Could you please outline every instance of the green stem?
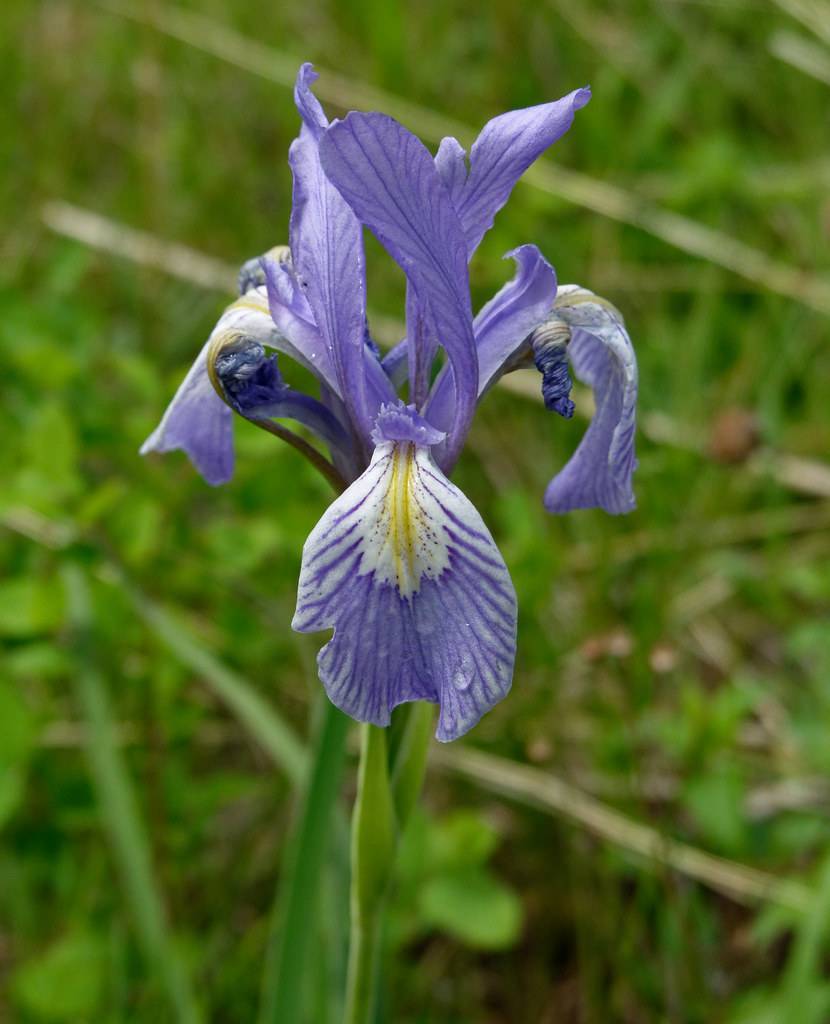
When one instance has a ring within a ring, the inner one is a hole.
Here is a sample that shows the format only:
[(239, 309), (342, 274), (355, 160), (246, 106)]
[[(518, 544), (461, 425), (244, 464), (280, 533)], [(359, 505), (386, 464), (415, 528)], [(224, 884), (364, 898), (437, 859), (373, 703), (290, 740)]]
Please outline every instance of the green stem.
[(351, 921), (345, 1024), (370, 1024), (374, 1020), (385, 903), (394, 865), (398, 840), (421, 791), (432, 727), (433, 708), (428, 704), (418, 702), (406, 709), (407, 719), (391, 765), (387, 743), (387, 731), (370, 725), (362, 726), (358, 790), (354, 808), (352, 834)]
[(305, 982), (311, 957), (311, 944), (318, 931), (317, 909), (326, 859), (336, 815), (336, 801), (342, 773), (349, 719), (326, 699), (318, 734), (308, 783), (301, 795), (293, 838), (286, 853), (285, 866), (275, 906), (271, 939), (266, 956), (260, 1024), (302, 1021), (304, 1017)]
[(382, 914), (394, 859), (397, 830), (389, 773), (386, 733), (384, 729), (364, 724), (361, 728), (361, 752), (358, 776), (358, 789), (353, 815), (352, 838), (351, 928), (345, 1017), (345, 1024), (370, 1024), (374, 1012)]
[(350, 941), (347, 996), (345, 1019), (346, 1024), (367, 1024), (374, 1020), (378, 977), (379, 973), (381, 917), (382, 907), (379, 902), (375, 914), (361, 919), (353, 917), (350, 933)]
[(421, 701), (410, 704), (406, 709), (408, 715), (400, 742), (390, 761), (392, 791), (399, 830), (403, 831), (420, 795), (426, 770), (427, 756), (434, 725), (434, 705)]

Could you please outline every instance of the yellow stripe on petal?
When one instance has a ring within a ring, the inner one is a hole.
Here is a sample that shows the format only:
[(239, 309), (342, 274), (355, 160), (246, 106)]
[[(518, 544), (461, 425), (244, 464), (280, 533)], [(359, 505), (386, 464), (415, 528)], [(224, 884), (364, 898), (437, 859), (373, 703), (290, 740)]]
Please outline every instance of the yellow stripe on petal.
[(414, 521), (413, 498), (411, 489), (414, 444), (395, 445), (392, 455), (391, 475), (386, 500), (386, 512), (389, 524), (389, 542), (393, 554), (397, 584), (400, 592), (405, 595), (417, 588), (415, 556), (416, 525)]
[(446, 566), (448, 557), (445, 542), (438, 528), (439, 508), (429, 490), (423, 486), (422, 474), (432, 466), (427, 450), (408, 441), (382, 444), (376, 451), (374, 462), (382, 471), (364, 515), (364, 540), (361, 572), (374, 571), (379, 581), (394, 584), (402, 597), (408, 598), (417, 591), (423, 574), (436, 578)]

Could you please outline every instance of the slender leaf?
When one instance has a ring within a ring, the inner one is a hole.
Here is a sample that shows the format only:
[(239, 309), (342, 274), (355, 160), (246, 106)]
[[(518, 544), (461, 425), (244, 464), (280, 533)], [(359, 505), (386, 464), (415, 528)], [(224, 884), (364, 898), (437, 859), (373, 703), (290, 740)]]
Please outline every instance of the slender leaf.
[(299, 784), (304, 780), (308, 757), (301, 740), (270, 703), (259, 694), (250, 682), (227, 667), (189, 634), (188, 630), (169, 613), (150, 600), (125, 580), (120, 573), (115, 572), (115, 578), (132, 602), (139, 615), (179, 661), (200, 675), (217, 697), (224, 702), (241, 723), (262, 746), (293, 783)]
[(149, 844), (125, 764), (114, 741), (116, 730), (105, 684), (95, 665), (90, 602), (86, 579), (80, 567), (69, 564), (64, 572), (70, 619), (73, 627), (73, 645), (77, 654), (76, 694), (87, 726), (86, 752), (100, 807), (103, 826), (108, 835), (123, 882), (144, 954), (164, 987), (178, 1022), (182, 1024), (196, 1024), (203, 1019), (185, 966), (169, 930), (162, 897), (154, 877)]
[(318, 933), (317, 911), (334, 827), (337, 819), (336, 804), (343, 768), (349, 719), (326, 700), (317, 734), (308, 783), (301, 791), (294, 832), (288, 851), (274, 910), (272, 932), (266, 957), (260, 1018), (261, 1024), (278, 1024), (304, 1021), (305, 980), (312, 957), (312, 944)]
[(386, 730), (365, 723), (361, 728), (361, 756), (358, 777), (358, 790), (353, 813), (352, 834), (351, 923), (347, 993), (345, 1019), (348, 1024), (369, 1024), (373, 1019), (376, 997), (382, 911), (394, 863), (397, 841), (394, 801), (390, 782)]

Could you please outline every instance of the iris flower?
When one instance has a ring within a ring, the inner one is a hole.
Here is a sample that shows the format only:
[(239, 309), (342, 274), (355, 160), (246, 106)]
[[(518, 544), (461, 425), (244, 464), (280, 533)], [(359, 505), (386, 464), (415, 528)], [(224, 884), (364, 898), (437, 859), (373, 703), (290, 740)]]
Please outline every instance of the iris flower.
[[(142, 452), (184, 449), (209, 484), (226, 482), (233, 470), (232, 418), (235, 412), (279, 434), (305, 450), (344, 490), (318, 521), (304, 545), (293, 629), (302, 632), (335, 631), (318, 656), (319, 675), (331, 701), (354, 719), (384, 726), (398, 704), (422, 699), (440, 705), (436, 736), (444, 742), (461, 736), (508, 693), (513, 676), (518, 603), (506, 565), (480, 514), (449, 477), (463, 447), (478, 403), (503, 374), (526, 365), (539, 368), (544, 406), (567, 418), (573, 414), (570, 372), (594, 390), (596, 413), (574, 455), (548, 485), (543, 504), (552, 513), (596, 506), (617, 514), (632, 509), (637, 362), (621, 316), (611, 304), (576, 284), (558, 287), (554, 269), (532, 243), (510, 251), (516, 275), (473, 316), (467, 264), (520, 177), (537, 157), (566, 132), (591, 91), (581, 88), (557, 101), (503, 114), (488, 122), (467, 154), (455, 138), (444, 138), (434, 158), (420, 141), (389, 115), (354, 112), (330, 123), (310, 88), (317, 76), (308, 63), (299, 72), (294, 93), (302, 127), (288, 154), (294, 182), (289, 244), (245, 265), (240, 275), (240, 297), (226, 310)], [(362, 228), (370, 230), (406, 274), (406, 338), (381, 358), (367, 323)], [(319, 398), (289, 388), (281, 376), (276, 353), (298, 361), (320, 381)], [(277, 420), (292, 419), (327, 449), (331, 460)]]

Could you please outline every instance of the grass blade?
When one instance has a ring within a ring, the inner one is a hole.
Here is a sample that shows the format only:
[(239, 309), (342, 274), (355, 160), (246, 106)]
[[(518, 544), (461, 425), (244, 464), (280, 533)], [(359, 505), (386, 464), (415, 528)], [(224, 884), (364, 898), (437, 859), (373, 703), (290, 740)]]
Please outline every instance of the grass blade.
[(665, 836), (655, 829), (632, 819), (546, 772), (499, 757), (461, 746), (433, 748), (431, 762), (506, 797), (571, 820), (596, 836), (658, 864), (667, 866), (745, 905), (768, 901), (801, 913), (808, 911), (814, 904), (814, 896), (808, 887), (795, 880), (778, 878), (765, 872), (708, 853)]
[(304, 780), (308, 757), (301, 740), (270, 703), (266, 701), (248, 681), (227, 667), (193, 638), (169, 613), (143, 595), (113, 567), (108, 567), (107, 577), (116, 581), (129, 598), (138, 614), (178, 660), (199, 675), (285, 773), (294, 785), (300, 785)]
[(77, 698), (87, 725), (87, 754), (101, 814), (125, 888), (145, 957), (161, 980), (179, 1024), (198, 1024), (202, 1019), (184, 963), (177, 950), (167, 926), (163, 901), (154, 879), (149, 846), (125, 765), (113, 739), (116, 729), (105, 685), (94, 663), (91, 638), (91, 614), (86, 580), (81, 569), (69, 564), (64, 575), (73, 630), (73, 640), (78, 656), (76, 683)]
[(264, 970), (260, 1024), (281, 1024), (288, 1021), (300, 1023), (304, 1020), (304, 1005), (308, 978), (312, 947), (319, 934), (318, 920), (319, 898), (334, 828), (337, 824), (336, 802), (342, 776), (349, 719), (325, 698), (307, 786), (301, 791), (294, 831), (288, 850), (275, 904), (272, 929)]
[[(246, 679), (231, 670), (192, 638), (174, 617), (143, 595), (112, 565), (106, 575), (120, 585), (143, 620), (181, 663), (198, 673), (299, 790), (294, 833), (288, 845), (274, 907), (272, 928), (265, 959), (261, 1016), (262, 1023), (302, 1020), (313, 945), (320, 937), (319, 917), (315, 909), (319, 904), (319, 894), (326, 884), (323, 875), (331, 865), (332, 830), (346, 828), (335, 807), (342, 775), (349, 719), (326, 700), (312, 758), (295, 732)], [(344, 840), (340, 846), (348, 855)]]

